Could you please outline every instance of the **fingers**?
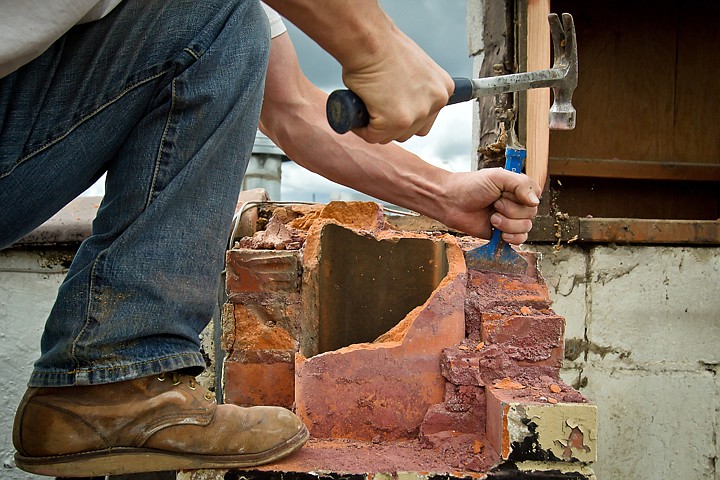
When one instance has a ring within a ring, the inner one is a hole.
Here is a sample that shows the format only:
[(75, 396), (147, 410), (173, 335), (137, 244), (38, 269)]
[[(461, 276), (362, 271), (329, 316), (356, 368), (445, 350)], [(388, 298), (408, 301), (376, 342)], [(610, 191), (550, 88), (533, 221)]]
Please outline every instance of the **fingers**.
[(501, 236), (504, 241), (510, 244), (516, 245), (520, 245), (526, 242), (528, 238), (528, 233), (518, 234), (510, 234), (503, 232)]
[(532, 217), (526, 218), (519, 218), (515, 219), (506, 217), (496, 211), (491, 217), (491, 224), (496, 228), (500, 229), (502, 232), (510, 234), (522, 233), (526, 233), (530, 231), (532, 227)]
[(520, 218), (516, 219), (508, 218), (497, 212), (491, 216), (491, 224), (502, 232), (502, 238), (508, 243), (518, 245), (523, 243), (528, 239), (528, 234), (532, 228), (532, 222), (530, 218)]
[[(510, 221), (515, 220), (531, 219), (537, 214), (538, 206), (528, 206), (519, 202), (513, 198), (504, 196), (493, 203), (493, 206), (498, 215), (502, 218)], [(510, 230), (507, 230), (511, 233), (517, 233)]]
[(506, 242), (518, 245), (525, 242), (532, 227), (532, 219), (537, 213), (537, 206), (529, 206), (518, 202), (514, 195), (506, 192), (502, 197), (492, 204), (496, 211), (492, 215), (490, 219), (493, 226), (503, 232), (502, 237)]
[(509, 243), (518, 245), (525, 242), (532, 227), (532, 219), (537, 213), (538, 206), (540, 202), (536, 191), (540, 191), (539, 186), (529, 177), (509, 172), (503, 170), (502, 189), (501, 197), (493, 203), (494, 212), (490, 218), (492, 226), (503, 232), (502, 236), (503, 240)]
[(393, 42), (388, 43), (386, 48), (381, 50), (381, 58), (367, 65), (351, 66), (343, 65), (343, 80), (346, 86), (356, 93), (364, 102), (369, 114), (369, 125), (352, 131), (369, 143), (388, 143), (394, 140), (405, 141), (415, 135), (427, 135), (431, 128), (441, 108), (445, 106), (454, 89), (454, 82), (448, 73), (438, 65), (411, 40), (398, 30)]
[(540, 204), (539, 193), (543, 191), (540, 186), (532, 179), (528, 176), (501, 169), (494, 169), (497, 176), (496, 180), (499, 188), (502, 193), (502, 198), (508, 199), (520, 204), (530, 207), (536, 207)]
[(411, 112), (409, 107), (402, 112), (398, 110), (387, 112), (381, 111), (368, 105), (370, 116), (370, 122), (367, 127), (352, 129), (353, 133), (364, 139), (367, 143), (374, 143), (385, 144), (395, 141), (403, 142), (416, 135), (425, 137), (430, 131), (440, 110), (447, 102), (447, 93), (443, 91), (437, 95), (438, 100), (432, 105), (430, 110), (425, 110), (421, 104), (405, 105), (414, 108)]

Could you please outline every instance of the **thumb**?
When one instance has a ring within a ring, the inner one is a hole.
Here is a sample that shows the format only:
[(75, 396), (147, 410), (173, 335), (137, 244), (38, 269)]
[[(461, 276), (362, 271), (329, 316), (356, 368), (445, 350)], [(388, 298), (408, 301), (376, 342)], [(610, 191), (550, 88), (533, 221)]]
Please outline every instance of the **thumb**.
[(511, 195), (518, 202), (530, 207), (537, 207), (540, 202), (539, 195), (542, 191), (539, 185), (532, 179), (525, 174), (517, 173), (502, 169), (498, 169), (499, 177), (499, 181), (498, 188), (503, 192), (503, 196)]

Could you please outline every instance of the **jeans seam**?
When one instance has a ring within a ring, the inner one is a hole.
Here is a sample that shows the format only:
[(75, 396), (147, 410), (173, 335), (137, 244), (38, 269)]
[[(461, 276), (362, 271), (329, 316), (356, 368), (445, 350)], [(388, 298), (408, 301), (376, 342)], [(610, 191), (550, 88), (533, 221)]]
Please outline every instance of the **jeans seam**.
[(195, 58), (196, 61), (200, 59), (200, 55), (198, 54), (192, 49), (188, 47), (187, 47), (183, 49), (185, 51)]
[(83, 326), (73, 341), (70, 353), (70, 357), (75, 365), (73, 372), (77, 372), (80, 371), (79, 364), (76, 353), (77, 346), (90, 323), (91, 309), (92, 308), (95, 284), (96, 270), (101, 257), (105, 251), (103, 251), (95, 258), (90, 274), (90, 279), (88, 289), (88, 295), (87, 310)]
[(176, 82), (177, 78), (173, 78), (171, 85), (171, 100), (166, 122), (160, 142), (152, 179), (146, 203), (146, 208), (148, 208), (151, 204), (161, 163), (163, 156), (164, 145), (173, 119), (173, 114), (175, 106), (176, 92)]
[(21, 164), (27, 160), (38, 154), (67, 137), (72, 132), (85, 122), (106, 108), (119, 100), (132, 90), (146, 83), (158, 78), (167, 73), (171, 69), (167, 69), (144, 79), (131, 84), (121, 91), (114, 97), (99, 106), (94, 110), (83, 116), (74, 124), (69, 127), (67, 131), (49, 141), (22, 157), (18, 159), (8, 171), (0, 174), (0, 179), (9, 175)]

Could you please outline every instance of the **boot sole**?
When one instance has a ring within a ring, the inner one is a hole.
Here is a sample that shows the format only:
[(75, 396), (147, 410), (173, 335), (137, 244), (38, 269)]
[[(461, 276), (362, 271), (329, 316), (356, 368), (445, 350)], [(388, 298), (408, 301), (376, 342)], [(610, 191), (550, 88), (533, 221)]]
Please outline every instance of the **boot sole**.
[(243, 468), (258, 466), (278, 460), (300, 449), (309, 438), (309, 431), (305, 428), (284, 443), (264, 452), (252, 454), (226, 455), (211, 455), (187, 454), (149, 449), (126, 447), (114, 447), (106, 450), (48, 457), (27, 457), (15, 453), (15, 462), (17, 467), (29, 473), (59, 477), (83, 477), (183, 470)]

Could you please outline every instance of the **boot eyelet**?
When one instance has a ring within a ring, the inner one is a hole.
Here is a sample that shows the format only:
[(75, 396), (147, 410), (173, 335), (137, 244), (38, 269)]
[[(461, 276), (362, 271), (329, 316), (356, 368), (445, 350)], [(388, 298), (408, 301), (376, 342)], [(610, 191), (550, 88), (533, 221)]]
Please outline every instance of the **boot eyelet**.
[(194, 391), (195, 390), (197, 389), (197, 384), (196, 384), (193, 382), (192, 382), (189, 384), (189, 388)]
[(212, 400), (213, 400), (213, 394), (209, 391), (207, 391), (204, 396), (205, 399), (209, 401)]
[(163, 382), (166, 380), (165, 373), (161, 373), (157, 378), (158, 381)]

